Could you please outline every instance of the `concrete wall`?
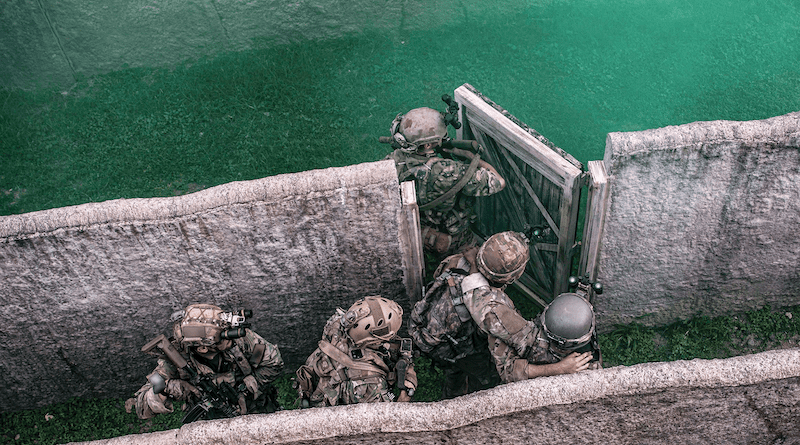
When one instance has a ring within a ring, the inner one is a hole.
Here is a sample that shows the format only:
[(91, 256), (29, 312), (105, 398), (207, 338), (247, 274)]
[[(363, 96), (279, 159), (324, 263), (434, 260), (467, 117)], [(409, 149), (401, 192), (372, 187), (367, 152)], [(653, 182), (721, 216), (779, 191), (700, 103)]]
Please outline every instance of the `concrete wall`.
[(241, 307), (254, 309), (253, 329), (279, 346), (289, 370), (296, 369), (316, 346), (323, 324), (337, 306), (347, 307), (359, 297), (378, 294), (395, 299), (409, 310), (400, 232), (401, 202), (395, 168), (391, 161), (283, 175), (222, 185), (188, 195), (170, 198), (126, 199), (0, 217), (0, 313), (4, 321), (0, 327), (0, 410), (15, 410), (61, 402), (73, 397), (126, 397), (139, 388), (156, 361), (140, 352), (141, 345), (170, 327), (167, 320), (171, 313), (193, 302), (209, 302), (233, 309)]
[(617, 323), (641, 322), (650, 325), (661, 325), (700, 314), (714, 316), (755, 309), (767, 305), (778, 307), (800, 304), (800, 137), (800, 112), (764, 120), (743, 122), (722, 121), (702, 122), (637, 132), (608, 134), (604, 162), (610, 174), (610, 209), (607, 215), (601, 253), (599, 278), (607, 289), (596, 301), (599, 325), (607, 330)]
[(308, 39), (334, 38), (371, 29), (378, 29), (388, 34), (397, 34), (405, 30), (434, 28), (473, 15), (485, 15), (499, 11), (510, 14), (526, 6), (517, 2), (501, 2), (409, 0), (400, 1), (378, 0), (271, 0), (255, 1), (233, 0), (186, 0), (178, 2), (165, 0), (8, 0), (0, 4), (0, 86), (29, 88), (46, 84), (70, 85), (80, 75), (89, 76), (129, 67), (170, 65), (184, 60), (213, 55), (223, 51), (236, 51)]
[(699, 360), (644, 364), (541, 378), (504, 385), (451, 400), (433, 403), (386, 403), (320, 408), (193, 423), (171, 431), (122, 437), (85, 443), (94, 445), (251, 444), (499, 444), (536, 443), (559, 444), (771, 444), (800, 444), (800, 350), (792, 349), (719, 360)]

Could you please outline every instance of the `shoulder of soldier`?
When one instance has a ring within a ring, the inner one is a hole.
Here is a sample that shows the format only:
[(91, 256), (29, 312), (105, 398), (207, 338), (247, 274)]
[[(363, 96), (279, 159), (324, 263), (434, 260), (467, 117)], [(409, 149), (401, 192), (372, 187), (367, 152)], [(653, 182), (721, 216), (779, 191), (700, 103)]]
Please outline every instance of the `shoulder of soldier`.
[(475, 289), (473, 292), (472, 300), (476, 302), (480, 305), (499, 304), (503, 304), (512, 308), (515, 308), (513, 302), (503, 290), (490, 286), (482, 286)]
[[(466, 261), (463, 254), (460, 253), (451, 255), (442, 260), (435, 271), (433, 275), (434, 279), (440, 276), (445, 270), (449, 270), (463, 268)], [(469, 265), (467, 262), (466, 266), (466, 270), (469, 271)]]
[(241, 344), (247, 346), (246, 350), (251, 350), (257, 344), (263, 344), (272, 347), (276, 346), (269, 342), (257, 333), (249, 328), (245, 328), (245, 336), (240, 338), (238, 343), (243, 343)]
[(339, 336), (342, 330), (341, 320), (345, 312), (342, 308), (337, 308), (334, 314), (327, 320), (325, 325), (323, 329), (323, 337), (329, 341), (334, 337)]

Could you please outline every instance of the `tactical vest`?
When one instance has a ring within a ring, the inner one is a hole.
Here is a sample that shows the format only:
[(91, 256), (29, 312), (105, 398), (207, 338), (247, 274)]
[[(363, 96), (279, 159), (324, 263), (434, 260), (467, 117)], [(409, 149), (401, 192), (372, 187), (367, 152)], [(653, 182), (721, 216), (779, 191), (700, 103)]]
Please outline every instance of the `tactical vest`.
[(368, 348), (356, 348), (343, 330), (340, 321), (344, 311), (338, 308), (336, 313), (327, 322), (323, 330), (323, 339), (319, 342), (318, 347), (307, 360), (296, 372), (297, 387), (300, 398), (307, 401), (311, 406), (332, 406), (341, 403), (352, 403), (353, 395), (346, 392), (353, 387), (361, 385), (369, 385), (375, 388), (381, 388), (381, 394), (374, 395), (379, 399), (391, 399), (387, 386), (393, 382), (394, 373), (390, 371), (383, 357), (375, 350)]

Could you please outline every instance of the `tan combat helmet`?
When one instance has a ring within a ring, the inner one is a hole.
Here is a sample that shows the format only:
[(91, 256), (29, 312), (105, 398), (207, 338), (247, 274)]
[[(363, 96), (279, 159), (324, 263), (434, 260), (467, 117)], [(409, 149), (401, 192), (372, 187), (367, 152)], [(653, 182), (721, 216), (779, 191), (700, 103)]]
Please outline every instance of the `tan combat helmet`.
[(477, 254), (477, 268), (490, 281), (501, 284), (510, 284), (520, 277), (524, 272), (529, 256), (529, 248), (527, 239), (523, 234), (511, 231), (496, 233), (488, 238), (480, 248)]
[(435, 142), (440, 143), (448, 137), (447, 126), (442, 113), (433, 109), (425, 107), (409, 110), (405, 115), (399, 114), (392, 123), (391, 130), (395, 145), (405, 152), (414, 152), (419, 147), (424, 144)]
[(224, 312), (220, 307), (209, 304), (191, 304), (185, 310), (182, 320), (174, 324), (173, 329), (175, 340), (179, 342), (183, 348), (195, 346), (211, 346), (220, 342), (222, 333), (230, 327), (230, 323), (224, 319)]
[(345, 313), (342, 318), (341, 323), (354, 343), (356, 347), (374, 347), (384, 342), (392, 340), (396, 335), (402, 324), (403, 309), (395, 302), (378, 296), (369, 296), (357, 301)]
[(546, 335), (559, 349), (568, 351), (577, 349), (589, 343), (595, 331), (595, 316), (592, 305), (583, 297), (575, 293), (562, 293), (553, 300), (544, 310), (540, 316), (540, 322)]

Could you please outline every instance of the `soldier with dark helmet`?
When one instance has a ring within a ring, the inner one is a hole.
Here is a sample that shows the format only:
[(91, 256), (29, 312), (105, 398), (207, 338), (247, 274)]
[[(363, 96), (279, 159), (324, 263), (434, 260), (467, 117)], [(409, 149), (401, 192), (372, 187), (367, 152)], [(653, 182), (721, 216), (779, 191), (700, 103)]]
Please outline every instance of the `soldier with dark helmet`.
[(318, 347), (308, 358), (305, 364), (296, 371), (296, 384), (301, 407), (329, 406), (360, 403), (395, 401), (394, 387), (400, 391), (396, 401), (410, 401), (417, 386), (417, 380), (413, 365), (410, 339), (401, 339), (396, 335), (402, 324), (403, 309), (395, 302), (379, 296), (370, 296), (357, 301), (346, 311), (339, 308), (328, 320), (323, 330), (323, 335)]
[[(395, 150), (385, 158), (395, 162), (400, 182), (411, 180), (415, 182), (417, 201), (420, 207), (420, 222), (424, 248), (438, 259), (456, 252), (465, 246), (475, 245), (474, 236), (470, 227), (475, 219), (473, 208), (476, 197), (489, 196), (502, 190), (505, 186), (505, 181), (493, 166), (480, 159), (479, 155), (470, 151), (456, 148), (442, 148), (450, 140), (444, 114), (431, 108), (421, 107), (396, 116), (391, 126), (391, 143)], [(459, 156), (463, 159), (441, 157), (442, 153)]]
[(192, 406), (193, 418), (185, 417), (184, 423), (202, 418), (209, 419), (253, 413), (271, 412), (277, 410), (276, 390), (271, 384), (282, 372), (284, 363), (278, 348), (247, 327), (243, 313), (225, 312), (220, 307), (209, 304), (192, 304), (174, 317), (178, 319), (173, 325), (173, 337), (168, 339), (162, 334), (142, 348), (145, 353), (160, 349), (158, 364), (148, 380), (126, 404), (128, 413), (134, 408), (139, 418), (147, 419), (159, 414), (173, 412), (173, 401), (187, 401)]
[[(581, 352), (594, 338), (595, 320), (592, 305), (579, 294), (570, 293), (558, 295), (535, 320), (526, 320), (516, 309), (511, 300), (503, 290), (522, 275), (528, 260), (529, 250), (527, 239), (522, 233), (502, 232), (492, 236), (479, 248), (449, 257), (441, 263), (435, 274), (435, 279), (423, 299), (412, 310), (409, 332), (420, 350), (432, 358), (437, 365), (445, 370), (445, 397), (452, 397), (488, 387), (500, 381), (505, 383), (542, 376), (572, 373), (594, 367), (592, 351)], [(487, 356), (494, 368), (487, 371)]]

